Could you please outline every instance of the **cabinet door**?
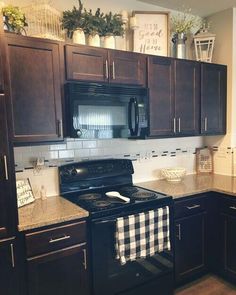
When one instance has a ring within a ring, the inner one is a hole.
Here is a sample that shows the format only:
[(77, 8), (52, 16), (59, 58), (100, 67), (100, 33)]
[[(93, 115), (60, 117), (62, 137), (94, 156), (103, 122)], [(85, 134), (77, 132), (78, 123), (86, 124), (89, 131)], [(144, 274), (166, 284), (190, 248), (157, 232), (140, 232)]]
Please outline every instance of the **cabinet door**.
[(43, 41), (31, 38), (11, 35), (7, 37), (7, 46), (9, 62), (10, 90), (12, 107), (13, 127), (13, 140), (16, 142), (33, 142), (59, 140), (63, 140), (62, 121), (61, 92), (60, 59), (59, 58), (59, 44), (48, 41)]
[(201, 134), (226, 134), (226, 99), (227, 77), (227, 68), (226, 66), (211, 64), (202, 64), (201, 67)]
[(189, 61), (179, 60), (175, 60), (175, 67), (174, 71), (175, 75), (175, 108), (176, 130), (176, 135), (194, 135), (199, 134), (199, 121), (200, 87), (200, 67), (199, 63)]
[(177, 283), (188, 279), (195, 275), (199, 274), (204, 271), (206, 267), (205, 262), (205, 213), (203, 214), (199, 214), (176, 220), (175, 223), (176, 236), (175, 241), (175, 278)]
[(222, 234), (223, 239), (222, 240), (223, 250), (222, 257), (224, 273), (229, 279), (234, 280), (235, 283), (236, 281), (236, 251), (235, 253), (236, 245), (236, 234), (235, 236), (236, 228), (236, 216), (224, 215), (221, 216), (222, 223), (223, 235)]
[(173, 88), (173, 65), (172, 60), (168, 58), (158, 57), (154, 57), (148, 56), (148, 76), (149, 98), (150, 122), (150, 136), (163, 136), (174, 135), (174, 111)]
[(89, 81), (108, 82), (109, 71), (108, 58), (108, 53), (106, 49), (92, 47), (82, 46), (76, 45), (78, 46), (69, 45), (65, 45), (66, 63), (66, 68), (67, 80), (76, 80)]
[(17, 210), (16, 205), (15, 190), (13, 184), (15, 183), (14, 164), (12, 160), (13, 159), (12, 150), (9, 149), (8, 132), (7, 120), (6, 116), (5, 97), (4, 95), (0, 95), (0, 148), (0, 238), (9, 237), (15, 233), (16, 225), (16, 214)]
[(1, 295), (18, 295), (19, 293), (19, 287), (18, 283), (16, 267), (17, 267), (15, 257), (15, 241), (13, 237), (12, 239), (4, 240), (0, 240), (0, 291)]
[(50, 295), (54, 294), (61, 295), (72, 295), (76, 294), (83, 295), (88, 295), (88, 279), (87, 274), (86, 251), (85, 245), (77, 245), (35, 257), (27, 259), (28, 273), (28, 295)]
[(145, 55), (142, 55), (137, 53), (121, 51), (113, 50), (109, 50), (109, 65), (110, 63), (109, 72), (110, 82), (120, 84), (128, 84), (141, 85), (145, 86), (146, 82), (146, 59)]

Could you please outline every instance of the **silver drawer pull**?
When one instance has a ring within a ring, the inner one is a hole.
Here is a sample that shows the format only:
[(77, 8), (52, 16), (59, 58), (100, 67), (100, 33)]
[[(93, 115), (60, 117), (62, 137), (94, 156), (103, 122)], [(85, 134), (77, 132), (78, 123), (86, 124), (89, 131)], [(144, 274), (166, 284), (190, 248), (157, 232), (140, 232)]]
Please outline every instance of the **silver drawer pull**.
[(208, 128), (208, 121), (207, 117), (205, 117), (204, 122), (204, 131), (206, 132)]
[(231, 208), (229, 209), (236, 210), (236, 207), (234, 206), (232, 206), (228, 208)]
[(107, 80), (109, 77), (109, 71), (108, 64), (108, 60), (106, 60), (105, 67), (105, 74), (106, 72), (105, 76)]
[(85, 270), (87, 270), (87, 253), (86, 249), (83, 249), (83, 254), (84, 258), (83, 265)]
[(177, 236), (178, 240), (181, 240), (182, 236), (181, 238), (181, 225), (179, 224), (175, 225), (177, 226), (178, 232)]
[(116, 77), (115, 64), (115, 63), (113, 60), (112, 67), (112, 79), (114, 79), (115, 81)]
[(178, 124), (179, 134), (181, 131), (181, 118), (179, 118), (178, 120)]
[(195, 209), (201, 207), (201, 205), (194, 205), (192, 206), (186, 206), (186, 208), (190, 210)]
[(12, 268), (15, 268), (15, 262), (14, 249), (14, 245), (12, 243), (10, 244), (11, 254)]
[(5, 176), (5, 180), (9, 180), (8, 170), (7, 157), (8, 156), (4, 155), (4, 162)]
[(176, 133), (176, 118), (172, 119), (175, 121), (173, 121), (174, 123), (174, 133)]
[(49, 243), (53, 243), (65, 240), (72, 238), (68, 235), (64, 235), (63, 237), (57, 238), (51, 238), (49, 241)]

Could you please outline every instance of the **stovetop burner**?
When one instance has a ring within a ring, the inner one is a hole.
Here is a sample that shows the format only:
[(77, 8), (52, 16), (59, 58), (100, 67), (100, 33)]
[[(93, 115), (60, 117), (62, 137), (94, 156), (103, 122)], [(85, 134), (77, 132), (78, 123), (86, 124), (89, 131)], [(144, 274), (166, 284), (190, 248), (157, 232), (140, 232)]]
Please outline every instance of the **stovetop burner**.
[(111, 207), (111, 202), (104, 200), (100, 200), (98, 201), (94, 201), (92, 204), (92, 206), (98, 209), (105, 209)]
[(138, 188), (134, 186), (128, 186), (126, 187), (122, 187), (120, 190), (121, 193), (126, 194), (130, 194), (128, 195), (133, 194), (137, 192), (138, 192)]
[(154, 192), (140, 191), (140, 192), (138, 191), (134, 193), (133, 193), (131, 197), (137, 200), (141, 201), (141, 200), (143, 201), (148, 200), (155, 199), (157, 198), (157, 194)]
[(101, 198), (102, 196), (101, 194), (97, 193), (87, 193), (89, 194), (84, 194), (79, 196), (78, 199), (80, 200), (89, 201), (93, 201)]

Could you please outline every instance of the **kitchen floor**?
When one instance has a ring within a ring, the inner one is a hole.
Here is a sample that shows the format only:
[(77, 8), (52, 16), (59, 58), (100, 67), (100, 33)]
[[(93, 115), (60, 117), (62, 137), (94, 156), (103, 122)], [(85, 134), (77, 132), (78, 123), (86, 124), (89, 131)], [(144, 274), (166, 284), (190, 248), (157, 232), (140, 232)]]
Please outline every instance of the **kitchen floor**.
[(175, 295), (236, 295), (236, 287), (230, 284), (215, 276), (210, 275), (202, 278), (196, 281), (176, 290)]

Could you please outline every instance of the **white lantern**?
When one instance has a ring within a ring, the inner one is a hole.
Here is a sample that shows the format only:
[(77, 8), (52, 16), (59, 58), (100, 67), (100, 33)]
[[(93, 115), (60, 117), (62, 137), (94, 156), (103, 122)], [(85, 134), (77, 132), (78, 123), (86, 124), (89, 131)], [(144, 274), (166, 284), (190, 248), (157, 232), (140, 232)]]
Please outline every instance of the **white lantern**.
[(206, 29), (204, 29), (194, 36), (195, 52), (196, 59), (197, 61), (210, 62), (212, 61), (212, 57), (213, 53), (215, 38), (216, 35), (208, 32)]

